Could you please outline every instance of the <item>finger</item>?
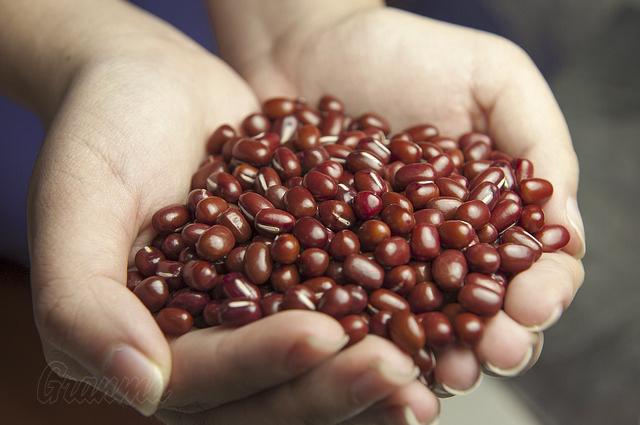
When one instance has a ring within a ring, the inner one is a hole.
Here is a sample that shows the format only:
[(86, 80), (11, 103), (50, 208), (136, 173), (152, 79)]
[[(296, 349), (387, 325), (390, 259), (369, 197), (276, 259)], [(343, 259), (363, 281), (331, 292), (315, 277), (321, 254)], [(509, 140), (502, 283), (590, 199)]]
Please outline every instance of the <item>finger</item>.
[(410, 358), (401, 352), (391, 342), (375, 336), (367, 336), (364, 340), (348, 348), (293, 382), (285, 384), (244, 400), (222, 406), (212, 411), (205, 422), (207, 424), (229, 423), (294, 424), (336, 424), (360, 413), (370, 406), (411, 382), (417, 377), (418, 372)]
[[(121, 217), (137, 217), (136, 211), (127, 210), (126, 205), (135, 205), (128, 193), (119, 186), (108, 184), (115, 179), (109, 170), (96, 165), (91, 176), (83, 180), (71, 177), (73, 170), (46, 168), (40, 165), (34, 178), (30, 216), (30, 241), (35, 319), (48, 352), (56, 350), (67, 355), (81, 366), (71, 365), (72, 370), (84, 370), (101, 379), (98, 383), (101, 390), (108, 386), (110, 393), (123, 399), (144, 414), (150, 415), (155, 409), (163, 392), (170, 370), (170, 354), (168, 345), (151, 315), (138, 299), (125, 287), (128, 250), (134, 236), (135, 220), (122, 221)], [(91, 156), (83, 157), (83, 149), (77, 148), (78, 161), (91, 161)], [(43, 150), (52, 149), (50, 144)]]
[(496, 61), (495, 67), (488, 66), (479, 71), (479, 80), (493, 82), (478, 90), (478, 97), (485, 111), (488, 111), (488, 132), (494, 137), (499, 147), (512, 155), (526, 157), (534, 163), (536, 176), (549, 180), (554, 185), (554, 194), (544, 207), (547, 223), (564, 225), (570, 232), (571, 240), (564, 250), (580, 259), (584, 254), (585, 246), (583, 225), (576, 201), (579, 174), (577, 158), (571, 140), (567, 125), (558, 105), (548, 85), (529, 57), (519, 48), (507, 47), (504, 62)]
[(482, 377), (480, 366), (472, 350), (466, 347), (458, 345), (454, 345), (441, 351), (436, 354), (437, 361), (434, 373), (436, 384), (433, 391), (440, 397), (447, 397), (453, 395), (462, 395), (470, 393), (480, 385)]
[(364, 412), (342, 423), (341, 425), (387, 424), (400, 425), (433, 424), (437, 419), (440, 411), (440, 403), (437, 397), (423, 384), (417, 381), (413, 382), (399, 389), (385, 399), (379, 402)]
[(328, 316), (316, 313), (292, 310), (277, 314), (238, 329), (231, 329), (220, 327), (204, 329), (188, 333), (178, 338), (172, 343), (173, 363), (170, 385), (167, 391), (168, 397), (163, 405), (185, 411), (210, 409), (225, 403), (247, 397), (294, 378), (330, 357), (346, 345), (348, 339), (339, 323)]
[(522, 325), (534, 331), (544, 330), (554, 324), (573, 299), (584, 278), (584, 270), (582, 262), (563, 252), (546, 253), (527, 270), (516, 275), (510, 283), (506, 293), (504, 309), (509, 316)]
[(486, 321), (482, 339), (474, 348), (477, 357), (487, 372), (501, 377), (520, 375), (534, 365), (540, 352), (542, 341), (537, 334), (533, 334), (511, 319), (508, 315), (501, 311)]

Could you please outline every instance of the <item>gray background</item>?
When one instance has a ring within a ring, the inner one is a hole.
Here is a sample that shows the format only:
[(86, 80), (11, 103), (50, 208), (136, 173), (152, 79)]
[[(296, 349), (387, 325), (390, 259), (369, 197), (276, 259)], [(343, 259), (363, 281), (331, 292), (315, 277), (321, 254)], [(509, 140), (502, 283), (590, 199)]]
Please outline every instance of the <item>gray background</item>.
[[(430, 1), (391, 1), (392, 5), (437, 18), (502, 34), (517, 42), (528, 51), (548, 79), (566, 115), (581, 164), (580, 202), (587, 232), (586, 281), (576, 300), (561, 322), (546, 333), (545, 350), (537, 366), (526, 375), (506, 382), (544, 424), (637, 425), (640, 420), (640, 286), (634, 268), (639, 259), (637, 213), (640, 207), (638, 198), (640, 138), (640, 1), (586, 1), (434, 0)], [(0, 181), (3, 196), (0, 205), (0, 222), (4, 223), (0, 247), (0, 258), (26, 260), (25, 224), (24, 213), (28, 177), (43, 136), (39, 123), (30, 113), (0, 97)], [(215, 52), (211, 34), (202, 4), (151, 0), (137, 3), (168, 20)], [(501, 410), (500, 396), (482, 400)]]

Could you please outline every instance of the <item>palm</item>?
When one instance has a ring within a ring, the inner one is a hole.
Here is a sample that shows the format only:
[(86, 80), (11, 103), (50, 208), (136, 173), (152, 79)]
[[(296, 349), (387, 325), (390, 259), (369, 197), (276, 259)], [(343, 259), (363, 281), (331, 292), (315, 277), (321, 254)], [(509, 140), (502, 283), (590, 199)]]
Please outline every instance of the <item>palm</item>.
[[(501, 49), (506, 43), (488, 35), (387, 9), (377, 11), (343, 21), (338, 25), (300, 41), (299, 45), (278, 56), (274, 67), (256, 67), (245, 76), (261, 98), (286, 92), (314, 99), (329, 92), (345, 100), (347, 109), (355, 113), (372, 110), (388, 116), (396, 131), (412, 124), (428, 121), (437, 124), (443, 134), (457, 135), (472, 128), (487, 130), (487, 122), (484, 109), (478, 96), (486, 93), (499, 76), (477, 68), (479, 63), (496, 66), (501, 54), (507, 55)], [(483, 76), (491, 76), (492, 81), (482, 81)], [(267, 84), (268, 81), (280, 81), (280, 85)], [(296, 43), (295, 38), (287, 43)], [(286, 41), (283, 50), (288, 48)]]
[[(287, 38), (274, 48), (272, 57), (265, 58), (266, 64), (256, 61), (243, 68), (243, 73), (260, 98), (283, 94), (302, 96), (312, 101), (327, 93), (340, 97), (355, 115), (367, 111), (377, 112), (388, 118), (395, 132), (417, 123), (429, 122), (435, 124), (443, 135), (456, 137), (472, 129), (490, 133), (500, 148), (514, 155), (527, 156), (534, 161), (539, 176), (549, 179), (556, 185), (557, 197), (546, 208), (549, 222), (566, 223), (565, 202), (575, 188), (574, 159), (564, 121), (544, 81), (520, 49), (498, 37), (388, 9), (377, 9), (358, 14), (312, 33), (288, 33)], [(509, 291), (506, 302), (507, 314), (502, 313), (490, 320), (483, 340), (473, 353), (441, 353), (436, 376), (450, 388), (468, 388), (476, 378), (478, 370), (474, 356), (496, 373), (508, 374), (519, 372), (535, 362), (541, 346), (541, 335), (531, 332), (517, 322), (529, 325), (543, 322), (547, 317), (558, 317), (552, 311), (560, 302), (566, 307), (570, 301), (575, 285), (581, 281), (581, 265), (565, 253), (546, 255), (534, 268), (518, 277), (517, 291)], [(530, 298), (535, 285), (547, 280), (550, 273), (568, 270), (567, 282), (555, 285), (562, 287), (560, 296), (557, 287), (549, 284), (549, 293), (538, 297), (540, 304), (532, 305)], [(580, 244), (577, 238), (568, 250), (575, 254)], [(528, 114), (537, 119), (527, 122)], [(553, 158), (550, 149), (560, 154)]]

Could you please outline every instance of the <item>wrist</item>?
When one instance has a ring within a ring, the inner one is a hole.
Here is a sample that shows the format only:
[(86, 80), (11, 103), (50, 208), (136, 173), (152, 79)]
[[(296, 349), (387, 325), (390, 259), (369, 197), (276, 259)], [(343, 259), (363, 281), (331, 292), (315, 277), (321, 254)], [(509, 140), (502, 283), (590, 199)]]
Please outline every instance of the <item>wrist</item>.
[(283, 0), (276, 2), (263, 2), (255, 0), (208, 0), (209, 10), (220, 51), (221, 56), (242, 75), (246, 75), (254, 64), (275, 58), (282, 54), (293, 55), (310, 39), (319, 32), (355, 15), (373, 9), (385, 7), (383, 0), (327, 0), (320, 3), (310, 0)]

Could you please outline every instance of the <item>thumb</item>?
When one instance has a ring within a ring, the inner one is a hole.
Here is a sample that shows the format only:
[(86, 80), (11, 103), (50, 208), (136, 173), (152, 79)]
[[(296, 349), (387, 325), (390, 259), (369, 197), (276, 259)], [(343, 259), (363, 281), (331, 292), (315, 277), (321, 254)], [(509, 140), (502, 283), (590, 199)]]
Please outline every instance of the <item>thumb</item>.
[[(508, 61), (495, 69), (489, 67), (481, 72), (487, 72), (485, 79), (493, 82), (486, 91), (478, 96), (488, 114), (489, 131), (500, 148), (515, 157), (523, 157), (531, 160), (535, 168), (535, 176), (549, 180), (554, 185), (554, 194), (544, 206), (545, 223), (563, 225), (570, 233), (571, 238), (564, 250), (574, 256), (580, 258), (584, 255), (585, 249), (584, 229), (577, 202), (579, 171), (577, 159), (566, 122), (548, 85), (533, 63), (523, 51), (516, 49), (508, 49), (511, 53)], [(502, 78), (495, 77), (502, 74)]]
[[(168, 344), (151, 315), (135, 295), (126, 288), (127, 257), (136, 231), (134, 222), (137, 215), (130, 195), (116, 184), (112, 188), (104, 187), (105, 178), (98, 167), (91, 172), (96, 174), (82, 181), (82, 185), (68, 173), (46, 172), (47, 179), (35, 178), (32, 185), (29, 219), (32, 287), (35, 319), (47, 353), (63, 353), (69, 364), (67, 368), (72, 370), (71, 378), (86, 380), (87, 376), (79, 376), (84, 371), (89, 372), (96, 387), (134, 407), (143, 414), (150, 415), (156, 410), (165, 389), (170, 373), (171, 358)], [(90, 184), (93, 179), (104, 182), (99, 188)]]

